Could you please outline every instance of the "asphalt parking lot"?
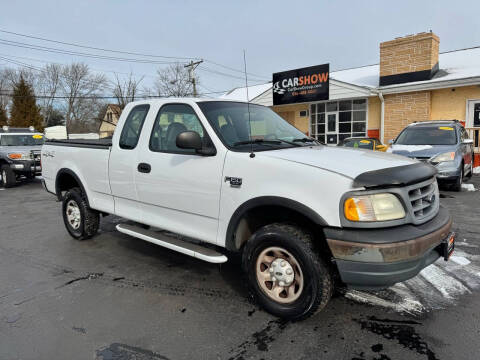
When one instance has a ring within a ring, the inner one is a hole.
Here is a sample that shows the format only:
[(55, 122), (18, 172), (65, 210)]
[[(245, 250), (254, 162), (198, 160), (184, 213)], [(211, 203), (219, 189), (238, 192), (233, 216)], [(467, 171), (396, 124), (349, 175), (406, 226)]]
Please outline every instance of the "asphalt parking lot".
[[(458, 241), (454, 259), (446, 263), (441, 259), (413, 279), (381, 292), (347, 291), (334, 297), (324, 311), (302, 322), (290, 323), (278, 320), (249, 302), (238, 264), (230, 262), (221, 266), (206, 263), (114, 231), (115, 225), (124, 220), (113, 217), (103, 218), (100, 234), (91, 240), (80, 242), (72, 240), (65, 230), (60, 213), (61, 204), (43, 190), (38, 179), (18, 187), (0, 190), (0, 359), (237, 359), (429, 359), (478, 359), (480, 346), (480, 226), (479, 218), (480, 191), (458, 193), (442, 191), (442, 202), (453, 214)], [(469, 182), (480, 189), (480, 176)]]

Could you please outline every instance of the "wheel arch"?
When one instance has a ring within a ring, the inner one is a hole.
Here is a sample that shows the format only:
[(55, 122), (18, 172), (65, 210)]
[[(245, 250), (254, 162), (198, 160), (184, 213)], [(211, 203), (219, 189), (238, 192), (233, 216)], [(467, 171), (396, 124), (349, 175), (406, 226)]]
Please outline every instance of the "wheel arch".
[(61, 168), (57, 173), (55, 183), (55, 192), (58, 199), (60, 202), (62, 199), (62, 191), (66, 191), (74, 187), (79, 187), (85, 196), (86, 201), (88, 206), (90, 206), (89, 203), (87, 193), (80, 179), (76, 173), (70, 169), (66, 168)]
[(294, 200), (282, 197), (270, 196), (264, 196), (251, 199), (245, 202), (237, 208), (230, 219), (227, 229), (225, 243), (226, 248), (230, 251), (238, 252), (253, 232), (264, 225), (281, 220), (289, 221), (308, 226), (312, 231), (324, 234), (321, 227), (328, 226), (327, 222), (315, 211), (303, 204)]

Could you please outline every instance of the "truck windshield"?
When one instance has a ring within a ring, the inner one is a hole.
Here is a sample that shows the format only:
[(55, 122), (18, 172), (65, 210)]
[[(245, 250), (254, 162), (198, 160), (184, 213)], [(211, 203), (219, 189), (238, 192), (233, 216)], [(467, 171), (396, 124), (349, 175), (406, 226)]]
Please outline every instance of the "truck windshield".
[(38, 134), (30, 135), (32, 134), (21, 134), (15, 135), (0, 135), (0, 146), (30, 146), (41, 145), (44, 143), (44, 139), (42, 135)]
[(430, 126), (426, 127), (418, 126), (414, 126), (405, 129), (399, 136), (395, 142), (395, 144), (404, 145), (455, 145), (457, 141), (455, 128), (448, 126)]
[(307, 145), (318, 144), (315, 140), (308, 138), (300, 131), (286, 121), (269, 108), (259, 105), (236, 102), (210, 101), (197, 103), (209, 122), (226, 146), (234, 150), (241, 151), (248, 151), (253, 146), (256, 151), (277, 148), (282, 148)]

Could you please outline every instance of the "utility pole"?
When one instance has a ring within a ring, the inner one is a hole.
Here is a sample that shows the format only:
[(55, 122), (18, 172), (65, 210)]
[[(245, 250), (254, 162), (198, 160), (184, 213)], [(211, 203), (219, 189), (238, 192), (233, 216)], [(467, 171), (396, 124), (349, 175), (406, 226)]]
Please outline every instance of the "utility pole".
[(193, 87), (193, 96), (196, 97), (197, 97), (196, 82), (194, 71), (202, 62), (203, 64), (203, 60), (201, 60), (194, 62), (193, 63), (193, 59), (189, 64), (183, 66), (186, 68), (188, 68), (189, 74), (189, 81), (192, 83)]

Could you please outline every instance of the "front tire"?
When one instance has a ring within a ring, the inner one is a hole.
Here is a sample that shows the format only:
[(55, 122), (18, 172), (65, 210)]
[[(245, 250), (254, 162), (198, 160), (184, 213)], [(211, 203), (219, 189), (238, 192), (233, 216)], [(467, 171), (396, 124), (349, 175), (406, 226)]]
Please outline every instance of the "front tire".
[(290, 320), (299, 320), (304, 319), (323, 309), (330, 299), (333, 289), (332, 275), (324, 260), (319, 256), (318, 251), (314, 246), (312, 236), (295, 225), (277, 223), (263, 227), (255, 233), (245, 246), (242, 259), (242, 266), (247, 275), (251, 294), (262, 307), (275, 316)]
[(463, 165), (462, 163), (462, 167), (461, 172), (459, 176), (456, 180), (452, 187), (452, 190), (458, 192), (460, 192), (462, 187), (464, 175)]
[(9, 165), (5, 164), (0, 167), (2, 180), (2, 184), (4, 188), (10, 188), (16, 185), (16, 176), (14, 172)]
[(67, 230), (72, 237), (77, 240), (84, 240), (93, 237), (98, 231), (100, 221), (100, 217), (98, 212), (88, 207), (87, 201), (85, 196), (79, 188), (73, 188), (67, 191), (63, 199), (63, 204), (62, 208), (64, 224)]

